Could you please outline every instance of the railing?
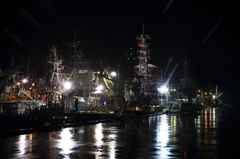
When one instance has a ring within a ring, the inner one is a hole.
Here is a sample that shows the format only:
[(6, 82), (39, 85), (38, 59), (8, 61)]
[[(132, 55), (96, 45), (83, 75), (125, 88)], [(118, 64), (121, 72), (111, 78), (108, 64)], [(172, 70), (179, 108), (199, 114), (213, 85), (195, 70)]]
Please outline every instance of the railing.
[[(119, 109), (115, 106), (109, 105), (105, 106), (78, 106), (78, 112), (113, 112), (114, 110)], [(76, 112), (76, 108), (74, 107), (70, 107), (72, 108), (65, 108), (64, 112), (65, 111), (66, 112), (74, 112), (72, 111)]]

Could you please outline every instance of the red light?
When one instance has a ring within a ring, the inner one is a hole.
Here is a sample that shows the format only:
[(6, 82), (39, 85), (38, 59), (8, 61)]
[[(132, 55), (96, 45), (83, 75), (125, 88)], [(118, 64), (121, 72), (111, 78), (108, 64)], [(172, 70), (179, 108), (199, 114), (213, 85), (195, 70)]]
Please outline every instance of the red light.
[(187, 156), (187, 151), (185, 149), (184, 154), (184, 158), (188, 157)]

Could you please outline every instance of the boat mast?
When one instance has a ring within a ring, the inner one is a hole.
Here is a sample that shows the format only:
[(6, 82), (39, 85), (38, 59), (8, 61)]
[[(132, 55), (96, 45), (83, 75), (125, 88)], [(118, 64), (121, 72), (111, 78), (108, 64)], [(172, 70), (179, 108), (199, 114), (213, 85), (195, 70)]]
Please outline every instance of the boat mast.
[(56, 46), (52, 46), (54, 47), (50, 48), (50, 52), (52, 53), (50, 56), (50, 60), (49, 58), (48, 63), (52, 64), (53, 66), (52, 74), (50, 80), (52, 86), (58, 86), (60, 90), (61, 88), (61, 87), (64, 81), (63, 80), (65, 76), (65, 73), (62, 73), (63, 69), (64, 71), (64, 66), (62, 65), (63, 61), (64, 60), (59, 59), (58, 55), (57, 54), (57, 50)]
[(72, 65), (73, 63), (74, 69), (79, 70), (88, 70), (90, 67), (91, 62), (90, 62), (85, 59), (84, 60), (83, 53), (84, 52), (77, 50), (78, 45), (82, 42), (81, 41), (77, 41), (76, 38), (77, 33), (75, 31), (74, 34), (74, 42), (72, 44), (68, 45), (74, 49), (74, 52), (72, 56), (70, 56), (74, 59), (71, 62)]
[(84, 58), (83, 53), (82, 51), (77, 50), (77, 48), (81, 42), (76, 40), (76, 36), (77, 34), (75, 30), (74, 35), (74, 42), (71, 44), (68, 45), (72, 48), (73, 48), (73, 55), (71, 56), (72, 60), (71, 59), (71, 64), (73, 64), (72, 72), (72, 76), (75, 88), (83, 90), (89, 89), (89, 81), (86, 81), (86, 77), (88, 77), (83, 75), (87, 75), (89, 73), (90, 69), (91, 62)]

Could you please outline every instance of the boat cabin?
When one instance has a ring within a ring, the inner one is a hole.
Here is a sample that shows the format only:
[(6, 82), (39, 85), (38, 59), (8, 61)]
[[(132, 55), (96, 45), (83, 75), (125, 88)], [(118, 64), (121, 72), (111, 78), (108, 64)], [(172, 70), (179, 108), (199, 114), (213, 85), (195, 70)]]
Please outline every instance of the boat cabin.
[(19, 101), (3, 101), (5, 102), (0, 102), (0, 114), (16, 115), (19, 114), (26, 114), (28, 109), (32, 106), (28, 103), (23, 102)]
[(92, 92), (89, 94), (88, 101), (89, 106), (98, 106), (102, 105), (101, 102), (101, 97), (102, 93), (100, 92)]

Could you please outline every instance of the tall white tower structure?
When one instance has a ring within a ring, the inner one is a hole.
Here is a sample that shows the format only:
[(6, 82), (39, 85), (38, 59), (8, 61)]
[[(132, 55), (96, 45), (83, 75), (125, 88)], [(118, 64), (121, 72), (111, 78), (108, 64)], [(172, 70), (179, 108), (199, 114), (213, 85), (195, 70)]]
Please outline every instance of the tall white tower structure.
[[(58, 55), (57, 54), (57, 50), (55, 46), (53, 46), (50, 50), (52, 54), (51, 54), (49, 59), (48, 62), (49, 63), (53, 65), (53, 68), (51, 77), (50, 81), (52, 85), (61, 87), (64, 81), (65, 75), (65, 73), (61, 72), (64, 70), (64, 66), (62, 65), (63, 61), (59, 59)], [(60, 87), (59, 89), (61, 89)]]
[(152, 38), (150, 36), (145, 34), (144, 31), (144, 25), (143, 27), (143, 31), (141, 35), (137, 36), (138, 44), (138, 51), (139, 65), (135, 67), (139, 68), (138, 69), (138, 75), (144, 77), (141, 80), (141, 93), (145, 94), (143, 95), (148, 95), (148, 88), (149, 83), (148, 78), (149, 74), (148, 65), (149, 67), (148, 60), (150, 52), (149, 45), (146, 41)]

